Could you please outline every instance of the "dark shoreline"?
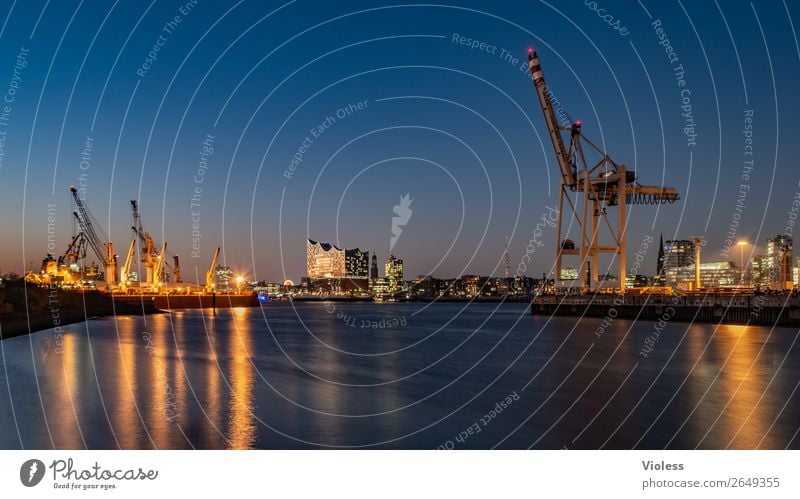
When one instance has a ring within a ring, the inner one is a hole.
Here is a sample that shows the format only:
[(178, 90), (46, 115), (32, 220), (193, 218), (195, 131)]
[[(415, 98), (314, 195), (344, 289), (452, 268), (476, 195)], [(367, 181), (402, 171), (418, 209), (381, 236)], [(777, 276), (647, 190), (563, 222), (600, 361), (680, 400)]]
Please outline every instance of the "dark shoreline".
[[(146, 315), (160, 313), (169, 313), (171, 308), (186, 309), (211, 308), (211, 303), (206, 303), (210, 297), (205, 297), (197, 303), (188, 304), (186, 299), (198, 302), (198, 297), (163, 297), (157, 302), (150, 296), (112, 296), (97, 292), (65, 292), (72, 298), (78, 298), (80, 304), (74, 303), (65, 306), (48, 308), (39, 312), (6, 314), (0, 317), (0, 340), (12, 338), (103, 317), (110, 317), (118, 315)], [(379, 306), (394, 303), (501, 303), (529, 303), (529, 299), (524, 297), (511, 299), (493, 298), (477, 298), (399, 299), (393, 302), (375, 302), (370, 298), (336, 297), (296, 297), (292, 301), (303, 302), (374, 303)], [(228, 308), (232, 306), (259, 306), (255, 298), (241, 296), (243, 303), (230, 303), (230, 296), (219, 295), (216, 308)], [(274, 303), (284, 303), (277, 299)], [(73, 299), (65, 302), (76, 302)]]
[(123, 301), (117, 300), (110, 296), (95, 292), (76, 293), (78, 300), (65, 300), (66, 305), (60, 306), (58, 302), (41, 311), (30, 313), (23, 313), (3, 314), (0, 318), (0, 340), (21, 336), (45, 330), (83, 322), (96, 318), (120, 315), (138, 315), (163, 313), (152, 304), (145, 300), (141, 301)]

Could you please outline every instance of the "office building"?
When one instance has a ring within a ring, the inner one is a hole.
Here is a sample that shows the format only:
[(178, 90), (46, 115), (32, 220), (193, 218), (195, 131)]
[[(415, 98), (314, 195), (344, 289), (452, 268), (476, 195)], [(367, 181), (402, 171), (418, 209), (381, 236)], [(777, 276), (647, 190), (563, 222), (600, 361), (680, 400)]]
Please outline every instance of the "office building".
[[(700, 279), (702, 288), (719, 288), (734, 287), (738, 286), (741, 279), (741, 271), (733, 262), (727, 261), (719, 262), (701, 262), (700, 267)], [(689, 289), (695, 280), (695, 267), (693, 262), (691, 265), (677, 268), (671, 268), (667, 270), (667, 281), (674, 282), (676, 287), (685, 289)]]
[(786, 289), (792, 287), (792, 238), (785, 234), (779, 234), (771, 237), (767, 239), (767, 269), (770, 283), (769, 286), (773, 289)]
[(394, 293), (401, 290), (403, 286), (403, 277), (404, 275), (403, 260), (397, 258), (393, 255), (390, 255), (385, 264), (385, 275), (390, 283), (390, 287)]
[(345, 276), (352, 279), (366, 279), (369, 275), (369, 252), (358, 249), (347, 249), (345, 252)]
[(695, 243), (690, 240), (668, 240), (663, 246), (662, 272), (664, 284), (675, 287), (681, 282), (677, 280), (678, 273), (678, 269), (684, 268), (694, 264), (694, 259)]

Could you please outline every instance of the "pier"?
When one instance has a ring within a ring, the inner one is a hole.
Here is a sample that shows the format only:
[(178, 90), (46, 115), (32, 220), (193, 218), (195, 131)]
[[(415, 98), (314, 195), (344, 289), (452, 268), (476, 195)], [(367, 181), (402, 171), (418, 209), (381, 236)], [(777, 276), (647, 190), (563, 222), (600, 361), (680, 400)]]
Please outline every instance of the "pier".
[(531, 303), (531, 314), (581, 317), (618, 318), (639, 320), (689, 322), (704, 322), (792, 327), (800, 326), (800, 297), (787, 295), (716, 295), (697, 294), (675, 295), (641, 295), (635, 296), (599, 294), (588, 295), (545, 295), (535, 297)]

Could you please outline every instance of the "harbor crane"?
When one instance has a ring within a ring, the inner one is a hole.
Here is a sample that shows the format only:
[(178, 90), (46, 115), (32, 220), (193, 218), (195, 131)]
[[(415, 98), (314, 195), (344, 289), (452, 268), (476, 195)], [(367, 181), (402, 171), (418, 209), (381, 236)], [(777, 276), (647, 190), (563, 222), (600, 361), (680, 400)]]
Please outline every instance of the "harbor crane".
[(86, 257), (86, 251), (87, 241), (83, 232), (79, 231), (73, 238), (64, 253), (58, 257), (58, 267), (67, 266), (74, 264), (79, 264)]
[(120, 272), (120, 284), (123, 291), (127, 290), (127, 287), (130, 281), (131, 268), (135, 252), (135, 248), (136, 240), (132, 239), (127, 252), (125, 261), (122, 268)]
[[(646, 186), (639, 183), (634, 171), (615, 161), (582, 134), (582, 122), (569, 119), (565, 125), (558, 122), (551, 97), (552, 91), (546, 86), (537, 52), (529, 48), (529, 68), (561, 174), (556, 232), (556, 280), (562, 280), (562, 263), (564, 256), (579, 256), (580, 262), (576, 286), (585, 289), (588, 266), (591, 270), (588, 288), (599, 288), (598, 268), (600, 253), (615, 254), (618, 267), (619, 291), (624, 293), (626, 277), (626, 237), (628, 205), (673, 203), (679, 199), (679, 191), (670, 187)], [(577, 223), (580, 234), (578, 243), (562, 237), (565, 219), (572, 218)], [(602, 218), (612, 243), (601, 245), (599, 241), (600, 222)], [(600, 157), (597, 162), (589, 163), (585, 155), (584, 144)], [(616, 207), (618, 211), (616, 226), (608, 214), (608, 208)], [(572, 215), (564, 217), (565, 200)], [(570, 133), (567, 147), (562, 136), (564, 132)]]
[[(88, 244), (93, 251), (103, 267), (106, 283), (110, 287), (116, 284), (116, 258), (113, 243), (104, 236), (99, 226), (95, 227), (96, 221), (82, 201), (79, 196), (77, 190), (74, 186), (70, 186), (70, 191), (73, 197), (76, 209), (73, 213)], [(103, 237), (102, 240), (98, 235), (98, 230)]]
[(205, 290), (210, 293), (215, 290), (214, 276), (214, 272), (217, 265), (220, 251), (220, 247), (217, 247), (214, 253), (211, 263), (210, 267), (206, 273)]
[(154, 278), (157, 279), (154, 283), (156, 287), (160, 286), (163, 282), (160, 278), (155, 276), (164, 276), (163, 272), (165, 261), (167, 244), (168, 243), (164, 242), (161, 250), (157, 257), (156, 263), (153, 272)]
[[(131, 204), (133, 220), (132, 230), (135, 236), (140, 241), (140, 254), (146, 269), (146, 274), (145, 283), (152, 286), (157, 286), (165, 281), (164, 268), (169, 266), (165, 261), (166, 255), (166, 242), (164, 243), (161, 251), (158, 250), (158, 245), (155, 241), (150, 232), (145, 231), (142, 223), (137, 201), (131, 200)], [(175, 266), (175, 274), (178, 282), (180, 282), (179, 273), (180, 275), (179, 260), (177, 256), (173, 255)]]

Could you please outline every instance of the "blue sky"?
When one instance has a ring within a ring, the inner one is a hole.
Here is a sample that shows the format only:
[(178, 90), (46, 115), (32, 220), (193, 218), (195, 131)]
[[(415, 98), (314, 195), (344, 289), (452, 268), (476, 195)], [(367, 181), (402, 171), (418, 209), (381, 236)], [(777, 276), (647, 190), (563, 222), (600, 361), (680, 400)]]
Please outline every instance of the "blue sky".
[[(630, 211), (629, 255), (645, 237), (706, 237), (708, 258), (718, 257), (733, 219), (741, 218), (736, 236), (763, 244), (767, 236), (784, 231), (799, 186), (798, 145), (792, 122), (798, 108), (796, 90), (800, 58), (795, 32), (799, 10), (782, 2), (459, 2), (433, 5), (376, 1), (198, 2), (3, 2), (0, 6), (0, 94), (14, 93), (5, 125), (0, 178), (3, 242), (0, 248), (0, 269), (20, 271), (47, 253), (47, 203), (55, 203), (57, 253), (65, 249), (72, 229), (69, 184), (84, 185), (86, 202), (122, 254), (131, 238), (130, 199), (138, 199), (146, 228), (183, 258), (184, 274), (203, 273), (217, 244), (223, 246), (223, 262), (259, 280), (299, 279), (305, 268), (305, 237), (376, 251), (381, 262), (388, 255), (394, 205), (408, 192), (412, 213), (393, 251), (406, 262), (406, 275), (502, 274), (501, 262), (506, 236), (515, 268), (534, 235), (537, 219), (557, 202), (558, 176), (534, 90), (524, 67), (528, 46), (538, 50), (549, 86), (572, 117), (584, 121), (583, 132), (618, 161), (636, 170), (642, 183), (678, 187), (683, 200), (665, 207), (636, 206)], [(547, 229), (526, 273), (533, 276), (551, 270), (554, 233)], [(684, 69), (685, 87), (679, 87), (675, 70), (653, 24), (660, 25)], [(697, 144), (688, 146), (681, 89), (688, 88)], [(744, 181), (746, 113), (752, 114), (752, 172)], [(655, 272), (655, 249), (646, 258), (645, 272)], [(193, 258), (193, 222), (201, 235)], [(291, 161), (297, 153), (302, 160), (288, 178)], [(81, 163), (88, 138), (92, 145), (88, 160)], [(17, 64), (20, 52), (25, 52), (25, 68)]]

